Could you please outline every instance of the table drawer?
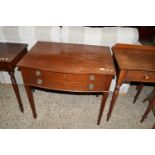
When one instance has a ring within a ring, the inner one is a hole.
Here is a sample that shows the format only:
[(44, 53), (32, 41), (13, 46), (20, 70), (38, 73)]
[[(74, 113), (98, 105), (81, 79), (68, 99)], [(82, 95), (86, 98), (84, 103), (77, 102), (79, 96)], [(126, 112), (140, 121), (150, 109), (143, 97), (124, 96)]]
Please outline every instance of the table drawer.
[(96, 75), (90, 74), (92, 75), (74, 74), (57, 73), (53, 72), (43, 71), (31, 69), (21, 69), (23, 75), (24, 81), (25, 84), (34, 86), (39, 87), (53, 89), (57, 90), (76, 91), (96, 91), (100, 92), (101, 91), (105, 91), (109, 89), (110, 81), (111, 83), (112, 76), (108, 75)]
[(154, 72), (140, 71), (128, 71), (127, 75), (127, 79), (125, 80), (130, 81), (146, 82), (155, 82), (155, 73)]

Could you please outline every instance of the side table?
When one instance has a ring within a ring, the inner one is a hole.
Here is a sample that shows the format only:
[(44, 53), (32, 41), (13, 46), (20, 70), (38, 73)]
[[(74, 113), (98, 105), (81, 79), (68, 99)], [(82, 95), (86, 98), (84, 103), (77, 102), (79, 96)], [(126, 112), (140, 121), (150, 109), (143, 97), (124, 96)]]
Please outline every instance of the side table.
[[(113, 94), (113, 95), (110, 106), (109, 111), (107, 115), (107, 121), (110, 119), (111, 115), (113, 109), (119, 92), (120, 86), (121, 86), (123, 82), (129, 82), (133, 81), (138, 82), (144, 82), (155, 83), (155, 46), (134, 45), (125, 44), (116, 44), (113, 48), (114, 58), (117, 68), (117, 80), (115, 90)], [(141, 120), (141, 122), (146, 118), (149, 112), (150, 108), (148, 108), (147, 112), (144, 114)], [(153, 105), (153, 101), (152, 103), (149, 107), (153, 107), (151, 105)]]
[(30, 51), (18, 64), (18, 66), (21, 70), (27, 94), (30, 104), (34, 118), (38, 117), (37, 116), (32, 90), (35, 87), (49, 89), (64, 91), (77, 92), (86, 92), (91, 93), (98, 92), (102, 92), (103, 96), (100, 108), (97, 124), (99, 125), (107, 98), (108, 97), (109, 89), (111, 81), (115, 74), (115, 69), (109, 47), (98, 46), (75, 44), (60, 43), (44, 42), (37, 42), (34, 46)]
[(24, 110), (20, 95), (19, 91), (15, 77), (14, 72), (14, 70), (18, 61), (27, 53), (27, 44), (8, 43), (0, 43), (0, 71), (7, 71), (9, 73), (12, 83), (13, 88), (19, 104), (19, 109), (20, 107), (21, 112), (24, 112)]

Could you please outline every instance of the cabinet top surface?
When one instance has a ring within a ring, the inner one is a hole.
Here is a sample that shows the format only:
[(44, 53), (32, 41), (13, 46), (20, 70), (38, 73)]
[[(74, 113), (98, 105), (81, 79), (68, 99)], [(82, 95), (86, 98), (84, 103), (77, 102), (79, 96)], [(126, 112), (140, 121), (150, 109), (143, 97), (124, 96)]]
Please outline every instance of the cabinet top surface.
[(117, 44), (113, 47), (113, 49), (114, 55), (116, 59), (120, 69), (132, 70), (151, 71), (155, 71), (155, 46), (151, 46), (137, 45)]
[(30, 52), (26, 54), (23, 58), (17, 65), (21, 68), (32, 68), (50, 71), (68, 73), (78, 73), (83, 74), (87, 73), (102, 74), (109, 74), (113, 75), (115, 74), (115, 70), (111, 54), (109, 47), (97, 46), (88, 45), (74, 44), (62, 43), (42, 42), (37, 42), (30, 51)]
[(27, 44), (23, 44), (11, 43), (0, 43), (0, 62), (10, 62), (14, 60), (20, 53), (21, 52), (27, 47)]

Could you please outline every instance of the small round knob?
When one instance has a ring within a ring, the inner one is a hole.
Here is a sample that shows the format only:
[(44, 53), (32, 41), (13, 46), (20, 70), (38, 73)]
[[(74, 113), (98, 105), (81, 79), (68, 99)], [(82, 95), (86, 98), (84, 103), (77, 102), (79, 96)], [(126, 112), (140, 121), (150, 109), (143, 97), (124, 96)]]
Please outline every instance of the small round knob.
[(150, 79), (149, 75), (145, 74), (144, 76), (145, 80), (149, 80)]
[(42, 73), (38, 70), (36, 70), (35, 74), (38, 76), (42, 75), (40, 74)]
[(90, 90), (94, 89), (94, 84), (89, 84), (88, 87), (89, 91)]
[(44, 83), (43, 82), (41, 79), (37, 79), (36, 83), (40, 85)]
[(90, 75), (89, 78), (91, 80), (95, 80), (95, 76), (94, 75)]

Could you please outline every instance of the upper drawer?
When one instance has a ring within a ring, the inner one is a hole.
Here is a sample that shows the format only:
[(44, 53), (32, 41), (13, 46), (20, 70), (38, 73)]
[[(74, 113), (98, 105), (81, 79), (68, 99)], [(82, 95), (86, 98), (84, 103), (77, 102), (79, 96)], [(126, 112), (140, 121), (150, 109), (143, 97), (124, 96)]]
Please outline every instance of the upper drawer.
[[(57, 81), (62, 81), (66, 80), (64, 81), (75, 82), (84, 82), (89, 81), (94, 82), (92, 81), (99, 82), (106, 82), (107, 80), (107, 79), (103, 77), (106, 75), (102, 75), (86, 74), (77, 74), (61, 73), (53, 72), (37, 70), (33, 69), (25, 69), (24, 67), (24, 71), (23, 69), (26, 79), (29, 80), (39, 78), (39, 77), (46, 80), (51, 79), (49, 80), (54, 82)], [(111, 77), (110, 74), (109, 77)]]
[(145, 82), (155, 82), (155, 72), (140, 71), (128, 71), (126, 80), (128, 81), (132, 81)]

